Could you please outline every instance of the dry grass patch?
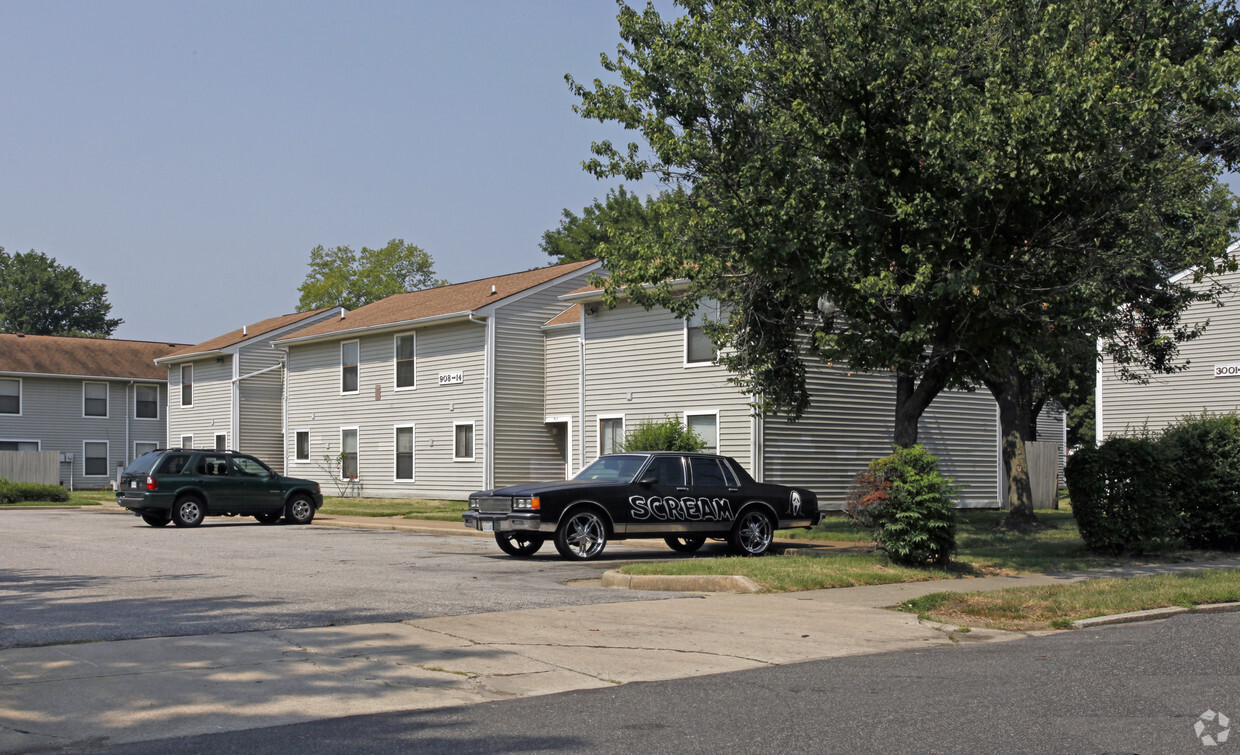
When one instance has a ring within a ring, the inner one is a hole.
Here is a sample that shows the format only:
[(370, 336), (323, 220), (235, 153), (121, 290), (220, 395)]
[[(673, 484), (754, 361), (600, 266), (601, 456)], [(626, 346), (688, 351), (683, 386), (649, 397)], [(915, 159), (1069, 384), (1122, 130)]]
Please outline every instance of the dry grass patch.
[(623, 574), (694, 575), (738, 575), (750, 578), (768, 591), (781, 592), (931, 580), (955, 576), (951, 573), (927, 569), (916, 569), (892, 565), (882, 555), (865, 553), (859, 554), (846, 553), (817, 556), (800, 555), (768, 556), (757, 558), (735, 557), (695, 558), (664, 562), (651, 562), (625, 565), (620, 570)]
[(341, 497), (332, 497), (324, 496), (324, 506), (319, 510), (322, 514), (346, 516), (391, 517), (445, 521), (461, 521), (461, 514), (468, 510), (468, 502), (437, 500)]

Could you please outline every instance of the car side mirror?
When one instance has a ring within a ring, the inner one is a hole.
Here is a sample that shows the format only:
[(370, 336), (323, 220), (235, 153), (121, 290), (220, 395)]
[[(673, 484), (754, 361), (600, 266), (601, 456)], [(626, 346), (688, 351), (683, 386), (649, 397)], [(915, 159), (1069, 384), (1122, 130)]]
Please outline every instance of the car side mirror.
[(653, 474), (646, 474), (638, 481), (640, 485), (647, 486), (659, 483), (657, 475)]

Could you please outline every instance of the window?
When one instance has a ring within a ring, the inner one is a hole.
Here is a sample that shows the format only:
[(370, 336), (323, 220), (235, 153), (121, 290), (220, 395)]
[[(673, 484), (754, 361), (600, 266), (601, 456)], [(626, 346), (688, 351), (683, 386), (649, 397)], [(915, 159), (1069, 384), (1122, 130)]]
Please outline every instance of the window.
[(134, 457), (135, 459), (147, 453), (157, 450), (158, 444), (154, 442), (135, 442), (134, 447)]
[(414, 426), (395, 427), (395, 480), (414, 481)]
[(692, 431), (705, 442), (704, 453), (719, 453), (718, 434), (718, 416), (716, 412), (698, 414), (686, 413), (685, 423), (687, 428)]
[(193, 365), (182, 365), (181, 370), (181, 406), (188, 407), (193, 405)]
[(40, 451), (40, 441), (35, 441), (4, 440), (0, 442), (0, 451), (11, 451), (15, 452), (36, 451)]
[(396, 335), (394, 344), (395, 356), (395, 384), (398, 389), (416, 387), (415, 361), (416, 347), (414, 334)]
[(300, 461), (310, 461), (310, 435), (309, 431), (297, 431), (295, 434), (295, 460)]
[(686, 364), (706, 364), (715, 362), (716, 354), (714, 344), (710, 337), (706, 334), (704, 326), (709, 322), (718, 322), (721, 318), (719, 302), (709, 299), (705, 299), (700, 302), (696, 311), (686, 322), (686, 345), (685, 360)]
[(164, 456), (156, 472), (158, 474), (179, 474), (183, 472), (191, 456), (187, 454), (169, 454)]
[(358, 440), (358, 432), (357, 428), (345, 429), (341, 428), (341, 475), (342, 479), (357, 479), (359, 475)]
[(690, 464), (694, 486), (703, 486), (720, 487), (728, 484), (718, 460), (713, 458), (701, 457), (690, 457)]
[(108, 417), (108, 395), (109, 387), (107, 383), (89, 382), (83, 382), (84, 410), (84, 417)]
[(682, 457), (675, 456), (654, 457), (645, 473), (645, 477), (654, 477), (655, 484), (681, 486), (685, 485), (685, 475)]
[(454, 461), (474, 461), (474, 433), (475, 427), (473, 422), (468, 423), (454, 423)]
[(199, 458), (197, 469), (197, 474), (204, 476), (227, 476), (229, 473), (228, 457), (220, 455), (204, 455)]
[(14, 378), (1, 378), (0, 383), (0, 414), (8, 414), (21, 415), (21, 396), (22, 380)]
[(181, 448), (189, 449), (193, 449), (193, 435), (181, 435)]
[(624, 416), (616, 417), (599, 417), (599, 455), (620, 451), (625, 438), (624, 423)]
[(358, 373), (359, 355), (359, 341), (349, 341), (341, 344), (341, 393), (357, 393), (359, 389)]
[(215, 433), (214, 450), (219, 451), (227, 451), (227, 434), (223, 433)]
[(84, 476), (108, 477), (108, 441), (84, 441), (83, 449)]
[(135, 386), (135, 419), (159, 419), (159, 386), (139, 384)]
[(232, 456), (233, 472), (241, 476), (264, 477), (269, 476), (274, 473), (264, 464), (257, 459), (247, 456)]

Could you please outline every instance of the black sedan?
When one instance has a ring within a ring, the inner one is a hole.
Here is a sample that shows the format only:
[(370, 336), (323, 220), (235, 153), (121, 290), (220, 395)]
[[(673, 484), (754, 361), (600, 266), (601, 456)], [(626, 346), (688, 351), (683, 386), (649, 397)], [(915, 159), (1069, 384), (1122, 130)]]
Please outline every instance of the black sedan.
[(471, 494), (464, 526), (494, 534), (499, 547), (511, 556), (531, 556), (550, 538), (565, 559), (588, 560), (600, 555), (609, 539), (663, 538), (671, 548), (681, 552), (695, 552), (709, 538), (725, 538), (736, 554), (755, 556), (764, 554), (771, 544), (774, 530), (812, 526), (820, 521), (817, 497), (810, 490), (756, 482), (735, 460), (724, 456), (690, 453), (653, 452), (602, 455), (571, 480), (518, 485)]

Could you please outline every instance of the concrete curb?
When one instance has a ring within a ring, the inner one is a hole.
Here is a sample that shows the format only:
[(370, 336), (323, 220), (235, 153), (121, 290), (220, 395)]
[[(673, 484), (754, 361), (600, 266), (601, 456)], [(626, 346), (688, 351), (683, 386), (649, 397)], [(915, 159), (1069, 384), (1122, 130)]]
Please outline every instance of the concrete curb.
[(711, 592), (749, 594), (762, 592), (762, 588), (755, 582), (747, 577), (735, 575), (628, 575), (616, 570), (608, 570), (601, 576), (601, 586), (610, 588), (653, 591), (690, 592)]
[(1135, 622), (1161, 619), (1186, 613), (1212, 613), (1235, 612), (1240, 611), (1240, 601), (1231, 603), (1209, 604), (1202, 605), (1191, 608), (1179, 607), (1168, 607), (1078, 620), (1071, 623), (1074, 629), (1084, 629)]
[(411, 524), (406, 524), (398, 522), (368, 522), (348, 521), (326, 517), (315, 519), (311, 524), (332, 527), (361, 529), (401, 531), (448, 536), (486, 537), (493, 538), (493, 534), (476, 531), (460, 525), (459, 529)]

